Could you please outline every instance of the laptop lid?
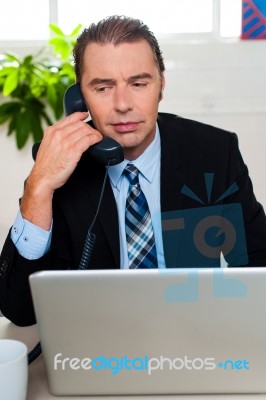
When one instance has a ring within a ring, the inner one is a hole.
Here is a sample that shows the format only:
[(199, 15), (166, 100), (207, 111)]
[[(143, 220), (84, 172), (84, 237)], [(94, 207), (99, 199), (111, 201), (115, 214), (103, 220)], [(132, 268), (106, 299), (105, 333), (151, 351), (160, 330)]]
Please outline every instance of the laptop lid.
[(265, 366), (266, 352), (266, 268), (224, 268), (216, 269), (120, 270), (80, 271), (42, 271), (29, 276), (50, 390), (54, 395), (101, 395), (215, 393), (258, 393), (266, 391), (266, 370)]

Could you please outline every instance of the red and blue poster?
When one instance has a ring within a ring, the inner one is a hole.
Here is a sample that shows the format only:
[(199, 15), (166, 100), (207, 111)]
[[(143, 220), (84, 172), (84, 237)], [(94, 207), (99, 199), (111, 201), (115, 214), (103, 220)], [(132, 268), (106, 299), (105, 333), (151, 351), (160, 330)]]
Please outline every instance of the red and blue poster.
[(266, 39), (266, 0), (242, 0), (242, 32), (241, 39)]

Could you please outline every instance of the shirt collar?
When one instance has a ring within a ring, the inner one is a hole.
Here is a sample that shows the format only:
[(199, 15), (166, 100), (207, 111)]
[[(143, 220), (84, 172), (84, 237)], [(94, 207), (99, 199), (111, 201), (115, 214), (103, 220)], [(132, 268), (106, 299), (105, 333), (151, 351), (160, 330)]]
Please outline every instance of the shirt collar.
[[(131, 162), (138, 168), (138, 169), (145, 179), (147, 179), (151, 183), (155, 174), (157, 165), (160, 158), (160, 153), (161, 149), (160, 142), (160, 137), (158, 124), (156, 122), (156, 130), (154, 139), (141, 155), (136, 159)], [(119, 190), (121, 182), (121, 177), (125, 167), (130, 161), (125, 159), (124, 161), (116, 165), (109, 167), (108, 174), (113, 186)]]

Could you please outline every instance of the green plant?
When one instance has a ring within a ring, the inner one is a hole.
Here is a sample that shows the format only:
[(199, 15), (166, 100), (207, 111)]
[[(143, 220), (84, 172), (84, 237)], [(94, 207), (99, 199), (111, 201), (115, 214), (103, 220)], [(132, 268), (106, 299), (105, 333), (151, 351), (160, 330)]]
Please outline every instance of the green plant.
[[(81, 24), (77, 26), (70, 35), (66, 35), (58, 26), (50, 23), (50, 29), (54, 36), (48, 41), (47, 46), (35, 55), (30, 54), (22, 58), (14, 54), (6, 53), (0, 55), (0, 92), (7, 101), (1, 102), (0, 109), (0, 124), (7, 123), (7, 136), (15, 133), (17, 148), (22, 149), (31, 135), (35, 142), (41, 140), (44, 127), (53, 123), (61, 117), (63, 113), (63, 98), (66, 88), (75, 82), (75, 76), (72, 63), (71, 52), (77, 36), (81, 28)], [(49, 57), (43, 55), (47, 52), (48, 47), (53, 50), (54, 55)]]

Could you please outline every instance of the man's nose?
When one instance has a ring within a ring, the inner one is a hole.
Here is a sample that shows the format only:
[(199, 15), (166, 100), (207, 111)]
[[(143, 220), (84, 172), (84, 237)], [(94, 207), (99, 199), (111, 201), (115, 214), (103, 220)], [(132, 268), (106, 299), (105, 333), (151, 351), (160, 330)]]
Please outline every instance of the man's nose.
[(116, 87), (114, 95), (114, 107), (115, 111), (122, 113), (125, 113), (132, 110), (133, 109), (133, 105), (132, 98), (130, 93), (130, 89), (127, 87)]

